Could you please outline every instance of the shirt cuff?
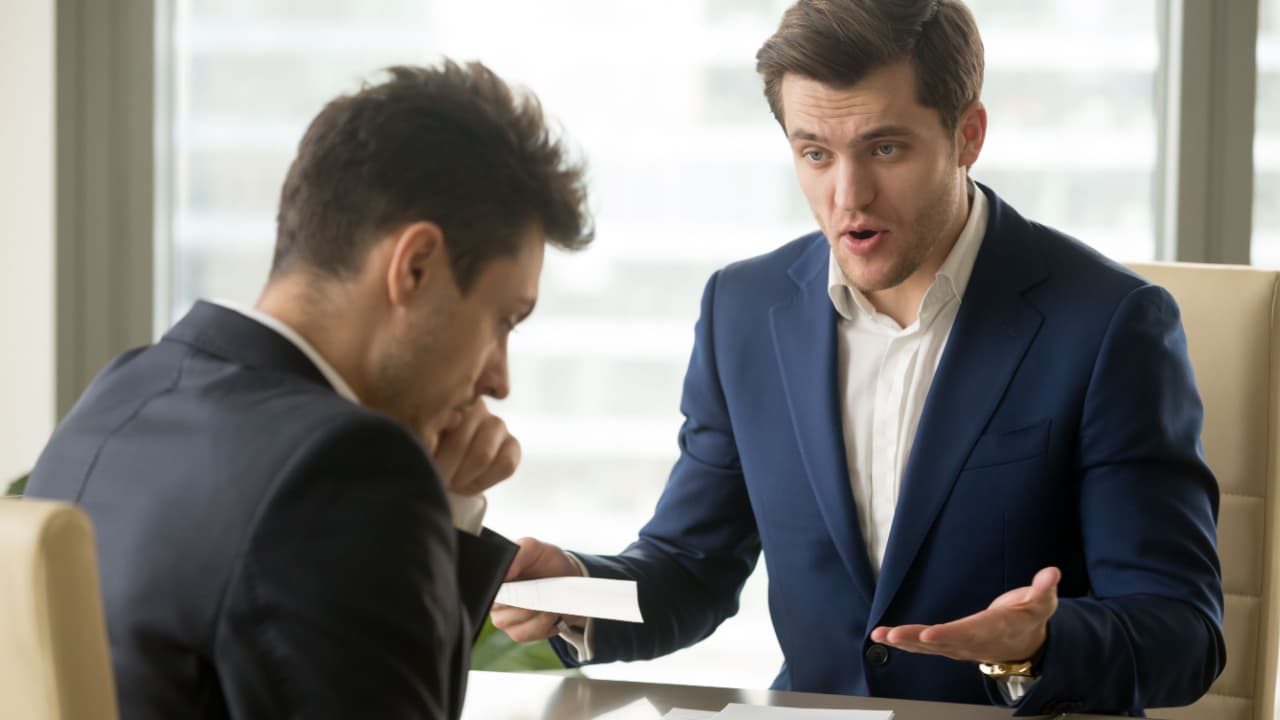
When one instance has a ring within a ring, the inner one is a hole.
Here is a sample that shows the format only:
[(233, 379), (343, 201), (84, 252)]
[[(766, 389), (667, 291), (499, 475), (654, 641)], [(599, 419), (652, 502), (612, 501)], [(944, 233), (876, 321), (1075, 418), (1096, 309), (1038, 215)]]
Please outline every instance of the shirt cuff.
[(1014, 676), (993, 679), (1001, 696), (1007, 705), (1012, 706), (1018, 705), (1021, 701), (1031, 690), (1038, 681), (1040, 677)]
[[(557, 623), (558, 634), (568, 645), (568, 651), (577, 663), (587, 663), (591, 661), (594, 655), (593, 651), (594, 619), (588, 618), (584, 628), (575, 628), (562, 620)], [(585, 566), (577, 556), (565, 550), (565, 555), (576, 568), (581, 576), (586, 577), (590, 576)]]
[(482, 534), (483, 522), (487, 509), (487, 501), (484, 495), (463, 495), (452, 492), (446, 492), (455, 528), (476, 536)]

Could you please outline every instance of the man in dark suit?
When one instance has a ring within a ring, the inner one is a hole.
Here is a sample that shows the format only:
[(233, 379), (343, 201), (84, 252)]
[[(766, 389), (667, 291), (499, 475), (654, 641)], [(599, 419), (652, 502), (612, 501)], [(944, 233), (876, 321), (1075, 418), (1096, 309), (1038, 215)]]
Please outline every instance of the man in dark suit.
[(774, 686), (780, 689), (1013, 705), (1021, 715), (1084, 710), (1137, 714), (1147, 707), (1192, 703), (1223, 668), (1222, 591), (1215, 536), (1218, 491), (1199, 449), (1202, 412), (1173, 298), (1071, 238), (1025, 219), (991, 190), (969, 180), (968, 169), (979, 157), (988, 124), (981, 101), (982, 47), (973, 18), (959, 1), (800, 0), (757, 55), (766, 96), (788, 139), (798, 179), (822, 230), (716, 273), (706, 287), (681, 407), (680, 455), (652, 519), (626, 551), (615, 557), (572, 556), (537, 540), (524, 540), (510, 577), (587, 574), (637, 579), (644, 625), (567, 618), (496, 606), (494, 621), (520, 641), (549, 636), (566, 660), (590, 662), (651, 658), (700, 641), (737, 610), (737, 595), (762, 550), (768, 559), (770, 610), (785, 660)]
[(98, 376), (52, 437), (31, 476), (30, 495), (74, 501), (86, 509), (95, 524), (112, 657), (123, 718), (456, 718), (462, 705), (472, 630), (483, 618), (515, 546), (480, 528), (484, 488), (512, 473), (520, 448), (480, 400), (508, 394), (507, 335), (534, 308), (545, 242), (576, 250), (590, 240), (582, 175), (548, 133), (536, 98), (515, 93), (483, 65), (444, 63), (434, 68), (391, 68), (389, 80), (329, 102), (308, 128), (283, 186), (272, 272), (255, 309), (200, 302), (156, 344), (123, 354)]

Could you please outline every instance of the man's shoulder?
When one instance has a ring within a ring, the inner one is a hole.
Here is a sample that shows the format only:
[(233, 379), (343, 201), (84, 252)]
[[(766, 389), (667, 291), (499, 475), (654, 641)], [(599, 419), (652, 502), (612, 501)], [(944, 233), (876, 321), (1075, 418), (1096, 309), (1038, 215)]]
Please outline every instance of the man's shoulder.
[(385, 466), (389, 463), (409, 464), (426, 473), (428, 466), (421, 445), (402, 424), (381, 413), (348, 400), (329, 387), (321, 386), (309, 379), (270, 369), (234, 367), (221, 376), (201, 380), (188, 392), (181, 393), (195, 406), (203, 407), (210, 427), (222, 427), (230, 440), (240, 435), (240, 441), (261, 444), (266, 465), (297, 463), (310, 454), (324, 455), (327, 463), (346, 457)]
[(830, 247), (821, 231), (814, 231), (793, 240), (771, 251), (731, 263), (718, 272), (721, 290), (740, 290), (754, 297), (769, 297), (779, 292), (792, 293), (798, 285), (820, 273), (826, 273)]
[(993, 240), (1018, 249), (1017, 256), (1026, 258), (1045, 272), (1046, 281), (1038, 285), (1034, 294), (1046, 293), (1076, 295), (1096, 300), (1117, 299), (1148, 283), (1135, 272), (1081, 240), (1063, 231), (1023, 216), (992, 192), (993, 201), (991, 223), (989, 227), (987, 241)]
[[(105, 490), (160, 482), (151, 475), (178, 475), (195, 484), (215, 487), (259, 485), (260, 491), (309, 454), (323, 454), (331, 460), (344, 455), (413, 464), (415, 471), (430, 468), (420, 445), (406, 428), (382, 414), (351, 402), (312, 379), (276, 369), (248, 366), (177, 343), (163, 341), (120, 358), (103, 371), (56, 431), (37, 465), (40, 486), (67, 485), (64, 494), (86, 484)], [(97, 460), (104, 450), (129, 446), (129, 458), (113, 462)], [(217, 463), (188, 465), (183, 458), (218, 458)]]

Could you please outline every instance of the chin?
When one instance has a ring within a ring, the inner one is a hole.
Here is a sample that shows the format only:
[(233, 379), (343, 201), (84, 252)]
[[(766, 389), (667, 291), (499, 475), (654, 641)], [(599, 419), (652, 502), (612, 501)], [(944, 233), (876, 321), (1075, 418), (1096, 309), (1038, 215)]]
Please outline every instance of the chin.
[[(840, 269), (847, 282), (862, 293), (874, 292), (892, 287), (895, 283), (890, 282), (893, 268), (882, 267), (878, 264), (871, 266), (862, 258), (854, 259), (844, 258), (844, 262), (840, 263)], [(851, 268), (854, 272), (850, 272)]]

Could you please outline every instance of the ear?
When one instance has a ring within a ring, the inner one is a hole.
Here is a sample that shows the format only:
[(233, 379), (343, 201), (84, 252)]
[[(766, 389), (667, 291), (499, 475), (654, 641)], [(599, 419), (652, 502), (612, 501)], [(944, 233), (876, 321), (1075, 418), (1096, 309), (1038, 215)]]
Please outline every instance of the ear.
[(956, 131), (956, 139), (959, 150), (959, 164), (967, 168), (972, 166), (977, 160), (984, 144), (987, 127), (987, 114), (984, 106), (981, 102), (975, 100), (965, 110), (958, 119)]
[(434, 281), (441, 276), (441, 269), (447, 265), (448, 259), (441, 228), (434, 223), (423, 221), (405, 226), (395, 233), (393, 237), (390, 262), (387, 268), (386, 283), (390, 303), (394, 306), (406, 305), (426, 288), (429, 282)]

